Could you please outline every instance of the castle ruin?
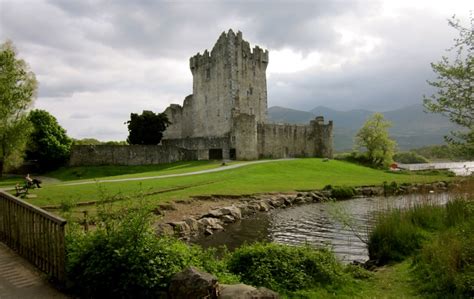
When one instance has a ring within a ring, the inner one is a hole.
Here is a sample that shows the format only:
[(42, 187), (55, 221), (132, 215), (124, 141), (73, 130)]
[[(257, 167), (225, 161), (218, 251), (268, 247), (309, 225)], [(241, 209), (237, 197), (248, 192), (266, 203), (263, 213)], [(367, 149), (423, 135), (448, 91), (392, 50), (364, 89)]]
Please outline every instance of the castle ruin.
[(262, 158), (309, 157), (332, 157), (332, 120), (326, 125), (322, 116), (317, 117), (307, 125), (273, 124), (266, 122), (267, 102), (266, 70), (269, 62), (269, 52), (256, 46), (252, 49), (247, 41), (243, 40), (241, 32), (235, 33), (231, 30), (222, 33), (210, 53), (207, 50), (190, 58), (190, 67), (193, 77), (193, 94), (186, 97), (182, 105), (172, 104), (165, 111), (171, 124), (164, 133), (162, 145), (171, 146), (196, 151), (198, 159), (226, 159), (253, 160)]

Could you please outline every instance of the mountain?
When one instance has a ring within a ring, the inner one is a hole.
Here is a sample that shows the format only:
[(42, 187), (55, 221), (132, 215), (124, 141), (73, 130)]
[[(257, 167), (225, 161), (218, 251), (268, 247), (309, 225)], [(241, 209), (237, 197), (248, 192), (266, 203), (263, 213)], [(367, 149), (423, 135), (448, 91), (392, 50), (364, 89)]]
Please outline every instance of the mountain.
[(311, 112), (302, 111), (278, 106), (273, 106), (268, 109), (268, 115), (271, 122), (278, 123), (289, 123), (293, 124), (302, 123), (309, 123), (309, 121), (315, 118), (315, 115)]
[[(392, 127), (390, 131), (391, 136), (397, 141), (398, 145), (401, 150), (406, 150), (427, 145), (440, 144), (444, 143), (443, 137), (451, 131), (460, 129), (454, 125), (445, 117), (438, 114), (433, 114), (425, 113), (422, 105), (413, 105), (390, 111), (382, 112), (387, 120), (392, 121)], [(302, 111), (276, 106), (268, 108), (268, 118), (270, 122), (283, 123), (297, 123), (306, 124), (315, 117), (320, 115), (324, 116), (325, 120), (333, 120), (334, 124), (334, 144), (336, 151), (345, 151), (353, 149), (354, 136), (367, 119), (374, 111), (359, 109), (347, 111), (340, 111), (322, 106), (317, 107), (309, 111)]]

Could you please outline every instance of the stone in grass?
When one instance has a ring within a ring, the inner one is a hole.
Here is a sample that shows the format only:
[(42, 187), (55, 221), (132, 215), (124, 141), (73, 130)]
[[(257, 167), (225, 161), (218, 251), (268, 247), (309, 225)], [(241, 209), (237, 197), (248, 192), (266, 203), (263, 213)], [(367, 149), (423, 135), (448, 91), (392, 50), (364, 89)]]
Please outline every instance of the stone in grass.
[(173, 276), (170, 283), (169, 292), (169, 299), (196, 298), (203, 298), (216, 299), (218, 295), (218, 281), (216, 277), (208, 273), (200, 271), (193, 267), (189, 267)]

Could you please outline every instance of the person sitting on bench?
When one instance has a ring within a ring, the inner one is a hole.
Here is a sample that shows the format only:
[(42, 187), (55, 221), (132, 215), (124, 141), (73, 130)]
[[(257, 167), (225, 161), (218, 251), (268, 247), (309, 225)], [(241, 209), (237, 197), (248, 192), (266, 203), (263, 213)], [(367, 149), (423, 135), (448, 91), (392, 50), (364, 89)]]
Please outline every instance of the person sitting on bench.
[(34, 178), (32, 179), (28, 173), (26, 177), (25, 176), (26, 185), (30, 188), (36, 185), (37, 188), (41, 188), (40, 184), (42, 183), (41, 180)]

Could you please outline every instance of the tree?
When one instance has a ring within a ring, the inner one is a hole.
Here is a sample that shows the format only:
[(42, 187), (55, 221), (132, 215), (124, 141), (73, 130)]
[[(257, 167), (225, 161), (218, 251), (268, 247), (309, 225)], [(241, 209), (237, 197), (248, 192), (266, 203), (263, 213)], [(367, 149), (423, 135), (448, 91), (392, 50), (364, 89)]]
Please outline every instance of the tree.
[(31, 131), (31, 125), (27, 118), (27, 110), (33, 103), (36, 96), (37, 88), (37, 82), (34, 73), (29, 70), (29, 67), (24, 60), (17, 58), (17, 54), (12, 42), (8, 41), (0, 46), (0, 176), (10, 167), (17, 165), (21, 162), (28, 137)]
[(390, 122), (385, 120), (383, 114), (379, 113), (375, 113), (369, 117), (365, 123), (358, 132), (356, 136), (356, 145), (360, 148), (365, 148), (367, 157), (374, 166), (386, 166), (391, 163), (396, 144), (389, 136), (388, 130), (391, 126)]
[(170, 123), (165, 113), (156, 114), (153, 112), (144, 110), (141, 115), (133, 113), (131, 113), (130, 120), (125, 123), (128, 124), (129, 137), (128, 135), (127, 142), (130, 144), (141, 144), (154, 145), (159, 144), (163, 136), (163, 133), (167, 127)]
[(459, 145), (465, 150), (466, 154), (472, 158), (474, 155), (474, 98), (473, 94), (474, 88), (474, 19), (471, 13), (470, 22), (470, 28), (464, 27), (460, 24), (460, 21), (453, 16), (448, 22), (450, 26), (458, 31), (458, 37), (454, 39), (454, 46), (446, 50), (449, 52), (454, 52), (454, 59), (450, 59), (444, 55), (439, 63), (431, 63), (431, 67), (437, 75), (436, 81), (427, 81), (427, 83), (437, 89), (436, 93), (428, 97), (424, 96), (424, 105), (427, 110), (434, 113), (440, 113), (447, 116), (454, 123), (464, 128), (464, 130), (456, 132), (452, 132), (452, 136), (447, 136), (446, 139), (450, 144)]
[(28, 116), (28, 120), (33, 124), (33, 131), (28, 142), (26, 153), (27, 159), (32, 160), (36, 160), (42, 171), (52, 169), (62, 165), (68, 160), (72, 143), (72, 139), (67, 136), (66, 132), (59, 124), (54, 116), (44, 110), (32, 110)]

